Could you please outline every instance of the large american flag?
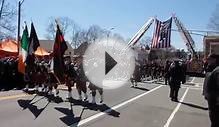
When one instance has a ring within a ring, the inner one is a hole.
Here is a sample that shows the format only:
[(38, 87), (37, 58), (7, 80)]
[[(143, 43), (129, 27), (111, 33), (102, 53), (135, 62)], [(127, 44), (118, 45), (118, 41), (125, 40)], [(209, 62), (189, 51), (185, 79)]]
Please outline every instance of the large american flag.
[(167, 48), (172, 46), (170, 45), (171, 39), (171, 33), (172, 21), (172, 17), (166, 21), (162, 22), (157, 19), (155, 19), (155, 27), (152, 41), (151, 48)]

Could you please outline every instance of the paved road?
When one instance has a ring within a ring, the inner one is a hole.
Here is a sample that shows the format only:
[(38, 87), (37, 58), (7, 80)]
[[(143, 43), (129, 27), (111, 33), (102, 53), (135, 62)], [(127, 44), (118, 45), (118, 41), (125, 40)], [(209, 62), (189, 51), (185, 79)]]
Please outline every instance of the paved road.
[[(199, 78), (190, 78), (189, 83), (185, 85), (180, 89), (179, 96), (180, 103), (170, 101), (168, 97), (169, 90), (168, 86), (154, 83), (139, 83), (138, 88), (130, 88), (130, 83), (116, 90), (108, 90), (104, 91), (104, 100), (105, 104), (94, 106), (87, 103), (81, 103), (75, 100), (71, 102), (65, 101), (66, 91), (62, 90), (60, 93), (61, 98), (51, 98), (49, 99), (43, 96), (33, 95), (27, 95), (19, 91), (0, 92), (0, 126), (3, 127), (50, 127), (50, 126), (57, 127), (75, 126), (90, 127), (197, 127), (208, 127), (210, 124), (206, 102), (201, 95), (203, 79)], [(74, 88), (73, 94), (75, 99), (77, 99), (77, 93)]]

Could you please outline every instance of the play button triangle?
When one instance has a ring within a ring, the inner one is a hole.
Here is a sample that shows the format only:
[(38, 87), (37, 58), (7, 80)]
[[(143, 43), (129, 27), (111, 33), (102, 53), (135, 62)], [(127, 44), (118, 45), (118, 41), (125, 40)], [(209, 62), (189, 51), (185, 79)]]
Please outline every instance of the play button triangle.
[(105, 75), (109, 74), (108, 73), (117, 63), (106, 51), (105, 53)]

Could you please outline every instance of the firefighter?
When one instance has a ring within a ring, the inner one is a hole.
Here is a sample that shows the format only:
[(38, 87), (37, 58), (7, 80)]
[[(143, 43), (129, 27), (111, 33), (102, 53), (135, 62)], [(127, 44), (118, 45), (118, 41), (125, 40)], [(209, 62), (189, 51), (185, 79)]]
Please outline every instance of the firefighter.
[(170, 97), (172, 101), (176, 101), (177, 103), (178, 99), (178, 92), (180, 88), (181, 84), (181, 81), (182, 83), (184, 77), (183, 76), (184, 73), (183, 72), (182, 65), (181, 67), (178, 60), (177, 60), (173, 62), (170, 67), (169, 72), (169, 79), (170, 93)]

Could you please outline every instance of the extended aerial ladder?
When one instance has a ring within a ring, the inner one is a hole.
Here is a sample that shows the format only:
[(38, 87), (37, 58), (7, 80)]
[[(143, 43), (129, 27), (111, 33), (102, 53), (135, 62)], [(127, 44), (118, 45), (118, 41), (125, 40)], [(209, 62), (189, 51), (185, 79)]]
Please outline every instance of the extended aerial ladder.
[(150, 18), (141, 28), (131, 39), (128, 43), (128, 47), (134, 46), (141, 38), (143, 36), (153, 23), (154, 22), (154, 18)]
[[(192, 37), (189, 32), (180, 21), (177, 17), (174, 16), (172, 17), (178, 29), (177, 31), (181, 33), (180, 34), (187, 47), (188, 51), (192, 54), (192, 58), (190, 62), (187, 65), (187, 67), (189, 71), (190, 74), (190, 72), (193, 73), (200, 74), (204, 71), (202, 70), (203, 62), (203, 61), (199, 59), (198, 58), (197, 54), (195, 50), (195, 43)], [(141, 38), (150, 27), (155, 20), (155, 18), (150, 18), (141, 28), (132, 38), (129, 42), (127, 46), (127, 47), (131, 47), (135, 45)]]
[[(186, 45), (188, 50), (193, 56), (197, 58), (197, 54), (195, 50), (195, 43), (191, 36), (189, 32), (180, 21), (177, 17), (173, 16), (174, 21), (178, 29), (178, 32), (180, 32), (180, 34)], [(153, 23), (155, 20), (154, 18), (150, 18), (141, 28), (131, 39), (128, 43), (128, 47), (134, 46), (141, 38), (150, 27)]]
[(202, 59), (198, 59), (198, 56), (195, 50), (195, 43), (191, 36), (189, 32), (179, 20), (177, 17), (173, 17), (175, 23), (182, 38), (186, 44), (188, 51), (192, 54), (192, 58), (187, 62), (187, 74), (190, 75), (199, 76), (197, 75), (202, 76), (203, 74), (203, 63)]
[(189, 32), (179, 20), (178, 18), (174, 16), (173, 18), (175, 23), (177, 27), (179, 32), (180, 32), (180, 34), (186, 45), (188, 50), (193, 56), (193, 57), (197, 58), (197, 54), (194, 48), (195, 48), (195, 43), (191, 36)]

